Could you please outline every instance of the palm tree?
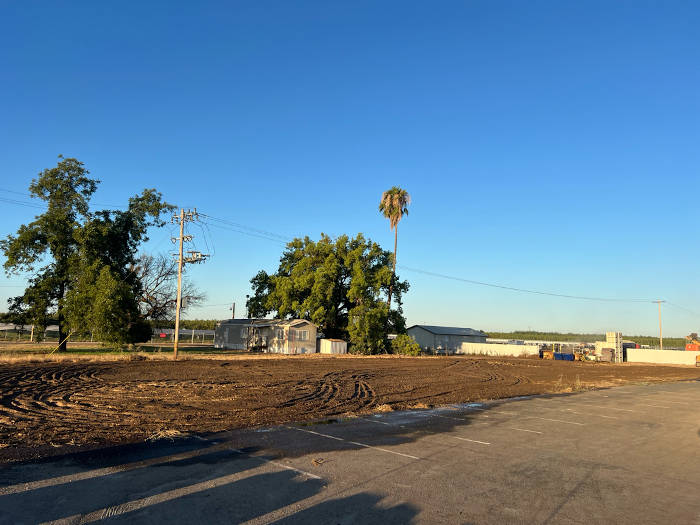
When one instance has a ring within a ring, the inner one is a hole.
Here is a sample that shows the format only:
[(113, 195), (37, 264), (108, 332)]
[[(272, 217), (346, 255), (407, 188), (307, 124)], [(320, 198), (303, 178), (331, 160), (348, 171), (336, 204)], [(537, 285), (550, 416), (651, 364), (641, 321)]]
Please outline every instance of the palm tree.
[(391, 228), (395, 234), (395, 242), (393, 264), (392, 279), (389, 288), (388, 299), (387, 303), (390, 308), (396, 268), (397, 246), (398, 224), (404, 215), (408, 214), (407, 208), (410, 203), (410, 196), (407, 191), (397, 186), (395, 186), (383, 193), (379, 206), (379, 210), (385, 217), (389, 219)]

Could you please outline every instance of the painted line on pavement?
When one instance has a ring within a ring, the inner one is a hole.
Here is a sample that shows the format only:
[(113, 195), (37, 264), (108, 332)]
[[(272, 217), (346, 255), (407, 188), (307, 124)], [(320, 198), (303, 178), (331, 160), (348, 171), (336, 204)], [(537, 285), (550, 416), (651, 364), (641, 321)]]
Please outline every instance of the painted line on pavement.
[(618, 419), (618, 418), (614, 416), (610, 416), (599, 414), (595, 414), (583, 413), (575, 411), (571, 409), (562, 409), (573, 414), (588, 416), (603, 417), (603, 418), (612, 419)]
[(392, 454), (401, 456), (417, 460), (421, 459), (421, 458), (411, 455), (390, 450), (375, 446), (353, 441), (346, 441), (349, 443), (363, 447), (377, 450)]
[(460, 418), (448, 416), (444, 416), (439, 414), (431, 414), (435, 417), (446, 419), (458, 421), (465, 422), (468, 421), (463, 418)]
[(540, 434), (544, 434), (543, 432), (539, 431), (532, 430), (519, 428), (515, 427), (511, 427), (512, 430), (514, 430), (532, 433)]
[(664, 406), (660, 405), (650, 404), (641, 404), (641, 406), (645, 406), (659, 408), (670, 409), (671, 407)]
[(381, 424), (391, 426), (400, 426), (394, 424), (378, 420), (359, 417), (358, 419), (369, 422)]
[(409, 458), (416, 460), (420, 460), (421, 458), (411, 455), (398, 452), (367, 444), (348, 440), (338, 437), (313, 431), (290, 426), (286, 426), (285, 428), (304, 432), (327, 438), (352, 444), (366, 448), (373, 449), (392, 454)]
[(609, 410), (615, 410), (620, 411), (631, 412), (633, 413), (638, 411), (627, 409), (613, 407), (594, 405), (583, 403), (579, 403), (579, 405), (583, 406), (587, 406)]
[(345, 439), (338, 437), (321, 433), (313, 431), (306, 429), (302, 429), (295, 427), (285, 427), (292, 430), (296, 430), (312, 434), (323, 437), (340, 441), (345, 441)]
[(526, 418), (533, 418), (548, 421), (563, 423), (576, 425), (580, 426), (584, 426), (584, 424), (583, 423), (567, 421), (563, 420), (547, 418), (535, 416), (526, 416)]
[(460, 437), (447, 434), (451, 437), (464, 441), (471, 442), (484, 445), (491, 445), (491, 443)]

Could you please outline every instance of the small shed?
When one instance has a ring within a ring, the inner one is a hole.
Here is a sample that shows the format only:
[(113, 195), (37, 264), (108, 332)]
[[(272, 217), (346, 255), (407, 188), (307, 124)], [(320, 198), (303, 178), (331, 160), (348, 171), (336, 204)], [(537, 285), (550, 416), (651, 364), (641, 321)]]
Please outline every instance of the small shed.
[(441, 350), (452, 354), (461, 348), (462, 343), (486, 343), (487, 334), (483, 331), (470, 328), (448, 327), (429, 325), (413, 325), (407, 329), (407, 332), (419, 345), (423, 349)]
[(325, 354), (347, 354), (347, 343), (340, 339), (320, 339), (320, 353)]

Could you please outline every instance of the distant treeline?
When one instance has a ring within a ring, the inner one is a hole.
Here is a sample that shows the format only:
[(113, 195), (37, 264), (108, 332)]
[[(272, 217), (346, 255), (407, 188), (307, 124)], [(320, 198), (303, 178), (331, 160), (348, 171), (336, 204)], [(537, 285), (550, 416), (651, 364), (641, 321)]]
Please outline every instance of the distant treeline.
[[(197, 330), (214, 330), (218, 320), (195, 319), (193, 320), (180, 320), (180, 329)], [(167, 328), (174, 329), (175, 325), (175, 321), (161, 320), (150, 321), (152, 328)]]
[[(492, 338), (505, 339), (528, 340), (586, 342), (591, 343), (605, 340), (605, 334), (587, 334), (546, 332), (528, 331), (516, 331), (514, 332), (489, 332), (488, 337)], [(623, 339), (633, 341), (641, 345), (658, 346), (659, 342), (658, 337), (651, 336), (631, 335), (623, 334)], [(683, 348), (686, 343), (685, 338), (674, 338), (664, 338), (664, 348)]]

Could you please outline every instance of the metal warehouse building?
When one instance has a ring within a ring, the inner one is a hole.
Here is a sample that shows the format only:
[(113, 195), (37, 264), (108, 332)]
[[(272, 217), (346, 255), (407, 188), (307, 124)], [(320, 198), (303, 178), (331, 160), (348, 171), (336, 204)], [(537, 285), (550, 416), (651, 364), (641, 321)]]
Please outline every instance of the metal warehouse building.
[(426, 325), (413, 325), (407, 329), (408, 335), (414, 338), (422, 349), (443, 350), (449, 352), (455, 352), (461, 348), (462, 343), (486, 343), (487, 334), (482, 331), (469, 328), (449, 327)]

